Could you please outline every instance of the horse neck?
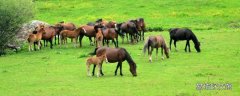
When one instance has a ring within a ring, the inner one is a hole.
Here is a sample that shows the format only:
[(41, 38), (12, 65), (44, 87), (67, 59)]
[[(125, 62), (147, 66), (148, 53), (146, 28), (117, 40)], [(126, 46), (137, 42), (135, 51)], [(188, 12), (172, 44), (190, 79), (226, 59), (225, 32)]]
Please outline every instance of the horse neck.
[(125, 53), (125, 58), (127, 61), (131, 69), (132, 68), (136, 68), (136, 65), (129, 53), (124, 49)]
[(192, 40), (195, 45), (198, 45), (198, 41), (199, 42), (196, 36), (193, 34)]

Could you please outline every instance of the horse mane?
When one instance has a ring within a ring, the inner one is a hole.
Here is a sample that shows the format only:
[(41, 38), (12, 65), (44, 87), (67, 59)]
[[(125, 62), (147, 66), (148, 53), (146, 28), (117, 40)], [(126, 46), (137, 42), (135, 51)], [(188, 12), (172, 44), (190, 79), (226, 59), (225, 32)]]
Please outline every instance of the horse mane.
[(133, 68), (136, 68), (137, 67), (135, 62), (133, 60), (129, 53), (127, 52), (125, 48), (121, 48), (120, 50), (123, 50), (125, 53), (125, 58), (127, 61), (129, 65), (133, 65)]

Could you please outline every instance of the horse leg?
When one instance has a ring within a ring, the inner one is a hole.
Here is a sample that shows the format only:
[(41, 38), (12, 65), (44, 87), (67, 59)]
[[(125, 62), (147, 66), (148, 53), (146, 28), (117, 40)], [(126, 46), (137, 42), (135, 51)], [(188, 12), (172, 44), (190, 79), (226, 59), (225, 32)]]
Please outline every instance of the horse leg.
[(163, 47), (161, 48), (162, 60), (164, 59), (163, 51)]
[(104, 75), (102, 71), (102, 63), (101, 66), (100, 73), (102, 77)]
[(101, 66), (102, 65), (98, 64), (97, 63), (98, 69), (97, 77), (100, 77), (101, 67)]
[(38, 42), (38, 50), (40, 50), (40, 45), (41, 47), (40, 43), (40, 39)]
[(119, 61), (115, 71), (115, 77), (117, 75), (117, 71), (120, 65), (119, 63), (120, 63)]
[(187, 52), (188, 40), (186, 42), (185, 48), (185, 52)]
[(89, 37), (91, 47), (92, 46), (94, 45), (92, 41), (92, 39), (93, 38)]
[(92, 76), (96, 75), (95, 74), (95, 69), (96, 65), (94, 65), (93, 68), (92, 72)]
[(123, 76), (122, 71), (122, 62), (119, 62), (120, 66), (120, 75)]
[(91, 76), (90, 71), (90, 63), (87, 62), (86, 65), (87, 71), (87, 75), (90, 76)]
[(50, 47), (52, 50), (53, 46), (52, 41), (54, 40), (51, 39), (49, 40), (50, 44)]
[(176, 43), (177, 41), (175, 39), (174, 42), (175, 49), (177, 52)]
[(79, 41), (80, 45), (81, 48), (82, 46), (82, 40), (84, 36), (85, 35), (80, 35)]
[(109, 40), (107, 40), (107, 45), (109, 48)]
[(171, 50), (172, 38), (170, 38), (170, 50)]
[(191, 52), (189, 40), (188, 39), (188, 44), (189, 52)]
[(156, 48), (156, 61), (158, 58), (158, 48)]
[(117, 45), (113, 37), (112, 41), (114, 44), (116, 48), (117, 46)]
[(55, 42), (54, 42), (56, 46), (56, 40), (57, 38), (55, 34), (54, 38)]
[(118, 36), (116, 39), (116, 44), (118, 49)]
[(152, 54), (153, 48), (151, 46), (151, 49), (149, 51), (149, 61), (152, 62)]

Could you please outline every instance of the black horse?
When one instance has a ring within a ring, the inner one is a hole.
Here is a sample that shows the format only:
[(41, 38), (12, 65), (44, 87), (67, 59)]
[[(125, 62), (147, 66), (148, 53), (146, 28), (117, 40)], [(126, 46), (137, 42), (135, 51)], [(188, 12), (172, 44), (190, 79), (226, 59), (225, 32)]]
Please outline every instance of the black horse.
[(171, 28), (170, 30), (169, 28), (170, 36), (170, 51), (171, 49), (171, 44), (173, 39), (174, 41), (174, 45), (176, 49), (176, 42), (179, 40), (187, 40), (185, 48), (185, 52), (187, 52), (187, 45), (190, 53), (191, 52), (190, 48), (190, 44), (189, 41), (192, 40), (195, 45), (195, 48), (197, 52), (201, 52), (200, 47), (200, 43), (195, 35), (190, 29), (186, 28)]
[[(128, 63), (130, 68), (130, 72), (131, 72), (133, 76), (137, 76), (136, 68), (137, 68), (136, 64), (133, 60), (129, 53), (127, 52), (125, 48), (116, 48), (102, 47), (98, 47), (100, 48), (95, 48), (95, 51), (90, 55), (95, 55), (96, 53), (96, 56), (102, 55), (100, 53), (105, 50), (106, 51), (107, 59), (109, 63), (113, 63), (118, 62), (118, 64), (115, 71), (115, 75), (117, 75), (117, 71), (119, 67), (120, 69), (120, 75), (123, 76), (122, 71), (122, 62), (124, 62), (126, 60)], [(94, 65), (92, 73), (94, 76), (94, 72), (96, 65)], [(101, 71), (101, 75), (104, 75), (102, 71), (102, 68)]]

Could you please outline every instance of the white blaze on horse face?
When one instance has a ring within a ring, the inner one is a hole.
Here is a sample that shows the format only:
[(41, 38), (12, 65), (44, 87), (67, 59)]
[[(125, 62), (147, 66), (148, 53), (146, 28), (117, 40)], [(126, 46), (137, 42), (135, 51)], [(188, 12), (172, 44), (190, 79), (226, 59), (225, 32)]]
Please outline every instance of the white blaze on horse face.
[(117, 25), (118, 24), (114, 24), (115, 28), (115, 30), (118, 30)]

